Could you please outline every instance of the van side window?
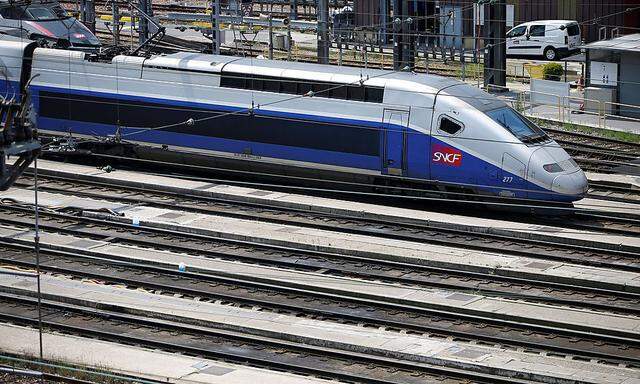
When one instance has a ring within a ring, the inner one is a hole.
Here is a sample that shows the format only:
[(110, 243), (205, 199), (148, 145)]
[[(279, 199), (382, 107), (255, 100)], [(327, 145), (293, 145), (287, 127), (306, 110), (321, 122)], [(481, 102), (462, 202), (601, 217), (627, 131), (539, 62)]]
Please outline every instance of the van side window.
[(533, 37), (541, 37), (545, 36), (545, 26), (543, 25), (532, 25), (531, 27), (530, 25), (529, 35)]
[(463, 128), (461, 124), (443, 115), (440, 119), (439, 129), (442, 131), (447, 133), (453, 135), (457, 133)]
[(520, 26), (511, 30), (507, 35), (509, 38), (522, 36), (525, 34), (526, 30), (526, 26)]

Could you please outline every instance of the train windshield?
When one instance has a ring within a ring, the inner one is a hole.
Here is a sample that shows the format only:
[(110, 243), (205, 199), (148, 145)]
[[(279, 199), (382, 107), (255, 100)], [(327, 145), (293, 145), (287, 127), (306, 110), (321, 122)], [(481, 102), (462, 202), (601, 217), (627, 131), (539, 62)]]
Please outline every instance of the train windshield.
[(523, 142), (531, 142), (542, 138), (546, 138), (546, 135), (543, 130), (525, 117), (510, 107), (504, 107), (495, 110), (487, 111), (486, 114), (493, 120), (502, 126)]
[(43, 21), (50, 20), (56, 20), (60, 18), (55, 14), (48, 8), (42, 7), (28, 7), (27, 9), (28, 13), (32, 16), (33, 20)]

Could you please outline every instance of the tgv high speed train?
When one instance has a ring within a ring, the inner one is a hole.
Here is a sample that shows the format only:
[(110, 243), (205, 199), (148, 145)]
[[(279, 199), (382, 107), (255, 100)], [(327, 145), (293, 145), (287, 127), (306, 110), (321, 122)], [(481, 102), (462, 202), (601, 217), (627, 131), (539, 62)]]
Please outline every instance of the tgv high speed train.
[(386, 186), (400, 186), (413, 190), (455, 191), (483, 195), (566, 202), (581, 199), (587, 188), (587, 178), (571, 157), (538, 127), (502, 101), (472, 86), (440, 76), (188, 53), (143, 57), (117, 56), (103, 63), (81, 52), (39, 48), (32, 50), (16, 44), (1, 43), (0, 56), (23, 62), (22, 73), (12, 72), (12, 81), (32, 79), (29, 86), (34, 108), (34, 118), (41, 133), (87, 137), (114, 137), (137, 146), (210, 159), (212, 166), (234, 168), (290, 176), (302, 176)]
[(53, 45), (57, 45), (66, 48), (86, 50), (95, 50), (101, 46), (100, 41), (87, 27), (67, 13), (56, 0), (34, 0), (25, 2), (0, 0), (0, 33), (33, 40), (43, 40), (48, 41)]

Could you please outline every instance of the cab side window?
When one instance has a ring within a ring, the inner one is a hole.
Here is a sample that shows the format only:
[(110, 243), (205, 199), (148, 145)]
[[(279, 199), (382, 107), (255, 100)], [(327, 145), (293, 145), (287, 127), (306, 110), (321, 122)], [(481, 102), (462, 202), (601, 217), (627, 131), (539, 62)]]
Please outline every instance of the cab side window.
[(440, 119), (439, 126), (439, 130), (440, 130), (449, 134), (452, 135), (456, 134), (462, 130), (463, 126), (458, 122), (446, 116), (442, 116)]
[(545, 36), (545, 26), (543, 25), (532, 25), (531, 27), (530, 25), (529, 35), (532, 37), (541, 37)]
[(509, 38), (522, 36), (525, 34), (526, 30), (526, 26), (522, 26), (512, 29), (507, 35), (507, 37), (511, 37)]

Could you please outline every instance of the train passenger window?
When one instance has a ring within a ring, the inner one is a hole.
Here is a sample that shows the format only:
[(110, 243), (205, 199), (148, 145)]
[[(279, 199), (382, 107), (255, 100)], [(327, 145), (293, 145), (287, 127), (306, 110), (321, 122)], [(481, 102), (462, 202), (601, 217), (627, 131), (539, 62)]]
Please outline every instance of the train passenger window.
[(293, 79), (283, 79), (275, 77), (255, 75), (248, 75), (240, 73), (224, 73), (221, 75), (220, 86), (222, 87), (291, 94), (304, 95), (311, 91), (315, 93), (317, 97), (341, 99), (379, 103), (383, 103), (384, 87), (378, 87), (327, 82), (311, 82), (303, 80)]
[(439, 128), (440, 130), (449, 134), (453, 135), (457, 133), (462, 130), (463, 126), (459, 123), (456, 121), (445, 116), (442, 116), (440, 119)]
[(252, 77), (245, 80), (247, 84), (249, 89), (258, 91), (262, 91), (264, 88), (264, 81), (261, 79), (256, 77)]
[(298, 94), (302, 95), (306, 94), (311, 91), (313, 91), (313, 88), (311, 83), (303, 81), (302, 80), (299, 84), (298, 82)]
[(363, 101), (365, 100), (364, 93), (365, 87), (357, 85), (358, 86), (352, 86), (352, 85), (347, 87), (347, 99), (350, 100), (359, 101)]
[(221, 80), (221, 87), (236, 88), (245, 89), (246, 85), (245, 84), (245, 78), (243, 77), (239, 74), (232, 74), (228, 75), (222, 75)]
[(347, 87), (340, 85), (336, 84), (331, 91), (331, 98), (342, 99), (346, 99), (347, 97)]
[(375, 87), (365, 87), (365, 101), (369, 102), (373, 102), (382, 103), (383, 99), (384, 90), (383, 88)]
[(294, 80), (282, 80), (281, 83), (281, 91), (282, 93), (293, 94), (298, 94), (298, 90), (297, 88), (298, 82)]
[(331, 97), (331, 89), (333, 85), (329, 83), (313, 83), (312, 86), (313, 90), (317, 97), (323, 97), (327, 98)]
[(275, 79), (270, 78), (266, 78), (264, 81), (264, 85), (263, 90), (269, 92), (274, 92), (279, 93), (280, 91), (280, 81)]

